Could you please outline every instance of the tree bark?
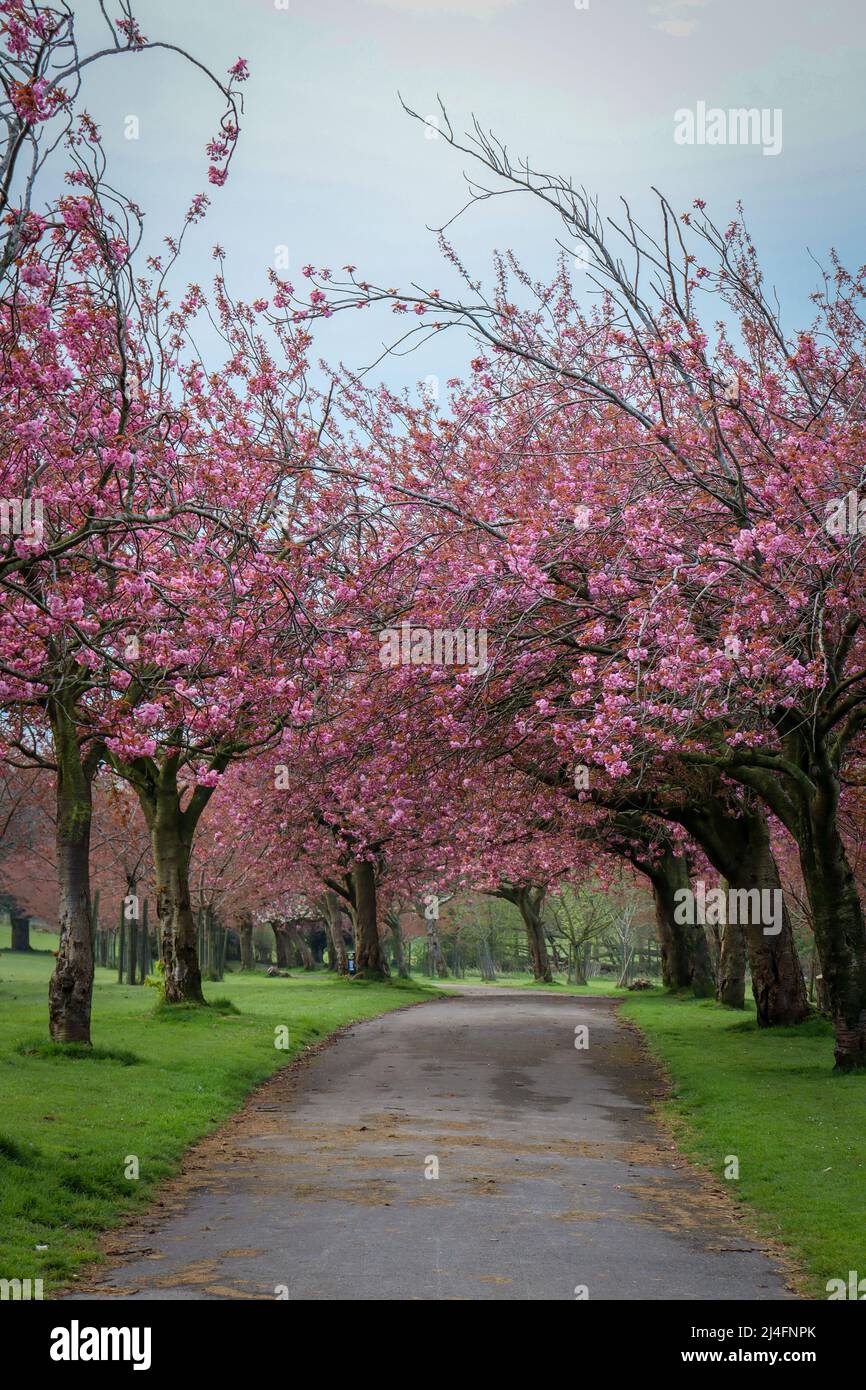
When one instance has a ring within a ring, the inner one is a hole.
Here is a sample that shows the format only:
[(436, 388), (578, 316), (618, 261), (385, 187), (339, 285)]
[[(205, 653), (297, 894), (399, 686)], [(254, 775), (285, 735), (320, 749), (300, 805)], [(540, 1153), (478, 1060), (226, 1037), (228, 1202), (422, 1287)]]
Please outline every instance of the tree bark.
[(866, 1068), (866, 924), (855, 882), (836, 821), (839, 786), (837, 778), (824, 774), (817, 782), (816, 794), (803, 825), (800, 861), (811, 910), (814, 933), (821, 964), (821, 987), (834, 1023), (836, 1070), (847, 1071)]
[[(198, 784), (188, 797), (186, 807), (181, 805), (185, 790), (178, 781), (182, 755), (176, 751), (164, 755), (161, 763), (148, 758), (139, 758), (127, 763), (112, 754), (111, 763), (135, 788), (149, 828), (156, 881), (156, 907), (166, 1003), (206, 1003), (202, 991), (200, 962), (198, 958), (196, 925), (191, 906), (189, 867), (195, 829), (212, 793), (212, 788)], [(228, 759), (215, 759), (212, 767), (222, 771)]]
[(378, 926), (375, 865), (367, 860), (355, 860), (352, 866), (351, 875), (354, 892), (355, 936), (355, 977), (382, 978), (390, 975), (382, 949)]
[(674, 990), (691, 989), (696, 998), (711, 997), (715, 991), (715, 981), (709, 949), (703, 923), (679, 923), (676, 912), (676, 893), (692, 889), (687, 858), (666, 848), (658, 859), (632, 861), (649, 878), (653, 891), (663, 982), (667, 988)]
[(430, 945), (433, 973), (435, 977), (444, 978), (449, 977), (449, 970), (442, 947), (439, 933), (438, 922), (434, 920), (429, 926), (433, 929), (428, 930), (428, 940)]
[(183, 829), (177, 787), (160, 785), (157, 791), (151, 827), (151, 836), (156, 886), (156, 906), (161, 938), (160, 948), (164, 969), (165, 998), (167, 1003), (191, 1003), (204, 1004), (195, 923), (192, 910), (189, 880), (189, 861), (191, 844)]
[(286, 932), (289, 942), (294, 949), (298, 963), (306, 971), (314, 970), (314, 960), (312, 951), (308, 942), (299, 929), (297, 922), (291, 921), (286, 925)]
[[(742, 926), (738, 923), (728, 922), (721, 926), (717, 998), (719, 1002), (729, 1007), (740, 1009), (745, 1008), (746, 942)], [(722, 880), (723, 886), (727, 889), (727, 880)]]
[(587, 984), (588, 957), (586, 948), (578, 944), (571, 943), (568, 955), (568, 981), (580, 985)]
[(271, 925), (275, 940), (276, 960), (277, 968), (287, 970), (289, 966), (289, 943), (284, 928), (284, 924), (272, 920)]
[(763, 924), (751, 910), (740, 924), (744, 933), (759, 1027), (792, 1025), (804, 1021), (809, 1012), (805, 983), (796, 950), (791, 923), (771, 845), (766, 815), (761, 807), (743, 802), (737, 811), (730, 810), (717, 798), (709, 798), (702, 806), (683, 815), (682, 820), (718, 871), (727, 879), (730, 889), (740, 893), (778, 893), (781, 906), (780, 931), (768, 935)]
[(673, 990), (687, 989), (691, 982), (691, 956), (687, 934), (687, 928), (675, 921), (674, 912), (673, 886), (669, 881), (667, 874), (661, 871), (649, 874), (653, 893), (657, 931), (661, 958), (661, 971), (664, 987)]
[(243, 914), (238, 918), (237, 929), (240, 947), (241, 965), (241, 972), (254, 971), (253, 942), (253, 921), (251, 915)]
[(11, 950), (17, 952), (28, 952), (32, 950), (29, 937), (30, 925), (30, 920), (29, 916), (10, 913), (11, 929)]
[(348, 961), (342, 923), (342, 903), (339, 894), (329, 889), (324, 895), (325, 919), (328, 938), (328, 948), (330, 965), (341, 976), (348, 975)]
[(553, 979), (543, 928), (541, 913), (544, 892), (541, 888), (523, 887), (518, 890), (515, 899), (517, 905), (525, 923), (530, 961), (534, 978), (537, 982), (552, 983)]
[(399, 912), (395, 910), (390, 910), (387, 914), (387, 922), (391, 933), (394, 962), (396, 966), (398, 978), (405, 979), (409, 978), (409, 972), (406, 966), (402, 929)]
[(763, 926), (750, 920), (745, 927), (746, 946), (759, 1026), (795, 1024), (802, 1022), (809, 1014), (808, 996), (796, 948), (788, 909), (781, 886), (779, 871), (770, 847), (769, 836), (765, 818), (761, 815), (756, 836), (750, 825), (751, 851), (742, 856), (739, 870), (730, 881), (731, 888), (757, 888), (779, 894), (782, 907), (781, 930), (777, 936), (768, 936)]
[(496, 979), (496, 972), (492, 954), (488, 943), (486, 939), (481, 939), (478, 948), (478, 957), (479, 965), (482, 981), (488, 982)]
[(83, 761), (74, 724), (65, 710), (55, 708), (51, 715), (57, 765), (56, 812), (56, 848), (57, 852), (59, 945), (55, 967), (49, 985), (49, 1026), (51, 1039), (62, 1042), (91, 1042), (91, 1013), (94, 976), (89, 865), (92, 807), (92, 781), (97, 765), (95, 757)]

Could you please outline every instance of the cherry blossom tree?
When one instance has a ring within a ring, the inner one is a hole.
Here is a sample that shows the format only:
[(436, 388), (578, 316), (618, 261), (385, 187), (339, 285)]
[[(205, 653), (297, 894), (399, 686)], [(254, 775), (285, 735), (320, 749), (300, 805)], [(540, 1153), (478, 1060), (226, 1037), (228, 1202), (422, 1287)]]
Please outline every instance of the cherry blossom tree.
[[(132, 265), (142, 219), (136, 205), (109, 188), (97, 130), (77, 105), (82, 74), (95, 61), (165, 45), (146, 41), (126, 4), (115, 22), (102, 7), (112, 37), (106, 48), (83, 57), (78, 49), (73, 8), (4, 2), (2, 39), (13, 76), (0, 103), (3, 235), (0, 257), (0, 350), (2, 361), (3, 490), (12, 518), (0, 559), (1, 695), (8, 716), (2, 735), (13, 756), (50, 769), (56, 774), (60, 949), (48, 996), (52, 1037), (65, 1041), (89, 1041), (93, 967), (90, 933), (89, 856), (93, 778), (106, 753), (99, 728), (115, 693), (104, 667), (140, 593), (129, 572), (140, 534), (171, 522), (182, 485), (184, 420), (169, 394), (159, 328), (140, 309)], [(223, 183), (237, 134), (235, 84), (247, 75), (240, 60), (225, 84), (189, 58), (220, 90), (226, 104), (219, 134), (209, 149), (211, 183)], [(67, 166), (66, 191), (37, 211), (38, 175), (58, 142)], [(208, 199), (197, 196), (186, 225), (202, 217)], [(169, 244), (174, 260), (181, 240)]]
[[(424, 504), (475, 532), (475, 602), (486, 587), (489, 617), (518, 635), (512, 669), (519, 675), (524, 709), (513, 721), (512, 747), (543, 731), (561, 761), (581, 760), (623, 786), (626, 806), (688, 821), (708, 854), (720, 838), (683, 801), (694, 771), (705, 770), (727, 811), (723, 871), (746, 836), (751, 883), (777, 890), (766, 816), (782, 823), (797, 842), (836, 1027), (836, 1064), (841, 1070), (866, 1066), (866, 937), (862, 907), (839, 827), (839, 787), (858, 760), (864, 719), (863, 596), (857, 497), (863, 417), (863, 281), (832, 258), (815, 294), (815, 322), (790, 334), (764, 285), (756, 251), (741, 215), (720, 230), (700, 202), (679, 217), (660, 195), (656, 236), (643, 230), (625, 205), (620, 222), (603, 220), (594, 203), (568, 180), (512, 164), (502, 147), (477, 129), (467, 148), (506, 190), (521, 189), (555, 211), (569, 240), (554, 279), (535, 284), (509, 256), (498, 259), (494, 291), (488, 299), (443, 239), (453, 269), (466, 278), (466, 294), (453, 299), (433, 290), (400, 294), (359, 279), (327, 284), (330, 309), (383, 300), (398, 314), (415, 314), (419, 336), (461, 324), (477, 338), (476, 391), (457, 397), (461, 446), (456, 466), (428, 473)], [(762, 932), (766, 971), (782, 981), (776, 1004), (757, 979), (765, 1022), (803, 1017), (806, 997), (788, 923), (778, 938)], [(588, 305), (575, 289), (571, 251), (579, 251), (596, 298)], [(501, 558), (491, 578), (478, 572), (497, 548)], [(715, 302), (721, 322), (711, 335), (704, 326)], [(760, 942), (753, 940), (753, 974), (761, 976)], [(548, 778), (554, 771), (542, 757), (535, 763)]]

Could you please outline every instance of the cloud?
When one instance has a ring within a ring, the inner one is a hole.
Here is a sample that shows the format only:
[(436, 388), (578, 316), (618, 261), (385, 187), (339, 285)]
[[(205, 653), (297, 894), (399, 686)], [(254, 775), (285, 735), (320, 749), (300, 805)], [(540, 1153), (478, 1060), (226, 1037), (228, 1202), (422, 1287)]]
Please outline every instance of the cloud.
[(677, 39), (689, 36), (698, 26), (698, 19), (683, 12), (707, 7), (709, 0), (659, 0), (659, 3), (650, 4), (647, 11), (652, 15), (665, 16), (654, 23), (655, 28)]

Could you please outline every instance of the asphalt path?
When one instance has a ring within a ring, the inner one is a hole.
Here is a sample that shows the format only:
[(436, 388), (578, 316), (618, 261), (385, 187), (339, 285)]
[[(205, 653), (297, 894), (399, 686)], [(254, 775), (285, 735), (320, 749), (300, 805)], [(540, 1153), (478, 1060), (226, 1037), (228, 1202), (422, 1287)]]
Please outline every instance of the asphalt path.
[(257, 1091), (233, 1123), (192, 1150), (180, 1178), (168, 1184), (146, 1216), (109, 1239), (109, 1267), (73, 1297), (221, 1299), (238, 1298), (441, 1300), (685, 1300), (786, 1298), (785, 1276), (771, 1252), (734, 1210), (725, 1190), (691, 1169), (650, 1113), (664, 1081), (609, 1000), (472, 987), (458, 995), (360, 1023)]

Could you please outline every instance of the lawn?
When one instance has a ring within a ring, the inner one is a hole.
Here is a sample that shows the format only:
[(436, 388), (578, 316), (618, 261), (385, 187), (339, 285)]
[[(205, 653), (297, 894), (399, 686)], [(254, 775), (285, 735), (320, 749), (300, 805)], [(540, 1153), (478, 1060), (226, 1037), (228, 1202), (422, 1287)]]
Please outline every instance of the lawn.
[(722, 1179), (729, 1154), (739, 1159), (739, 1179), (724, 1181), (734, 1198), (747, 1204), (757, 1213), (762, 1230), (789, 1245), (807, 1270), (807, 1294), (826, 1299), (829, 1278), (847, 1279), (851, 1269), (866, 1279), (866, 1075), (834, 1075), (831, 1025), (817, 1018), (797, 1027), (758, 1031), (749, 1012), (744, 1016), (711, 1002), (680, 999), (656, 992), (629, 996), (620, 1011), (643, 1030), (655, 1055), (663, 1062), (673, 1082), (673, 1094), (662, 1106), (682, 1149)]
[(497, 973), (495, 980), (485, 982), (478, 971), (467, 970), (464, 975), (458, 977), (452, 975), (441, 979), (422, 976), (415, 977), (446, 990), (450, 987), (473, 986), (486, 984), (493, 988), (529, 988), (541, 991), (558, 992), (587, 996), (595, 995), (628, 996), (628, 990), (618, 987), (615, 974), (592, 978), (587, 984), (582, 985), (567, 983), (565, 975), (556, 975), (552, 984), (537, 982), (529, 972)]
[[(154, 1183), (176, 1170), (184, 1149), (235, 1111), (249, 1090), (310, 1045), (344, 1025), (433, 995), (416, 981), (372, 984), (336, 980), (324, 973), (281, 979), (235, 974), (204, 988), (209, 1001), (231, 1001), (210, 1009), (182, 1009), (159, 1014), (155, 990), (118, 984), (114, 972), (98, 969), (94, 997), (94, 1058), (51, 1055), (47, 1041), (47, 987), (57, 938), (33, 933), (33, 955), (10, 954), (8, 927), (0, 935), (0, 1009), (0, 1278), (42, 1277), (46, 1294), (68, 1279), (80, 1263), (98, 1256), (97, 1234), (149, 1199)], [(289, 1050), (276, 1050), (276, 1029), (288, 1027)], [(133, 1181), (125, 1175), (130, 1155), (138, 1159), (140, 1178)]]

